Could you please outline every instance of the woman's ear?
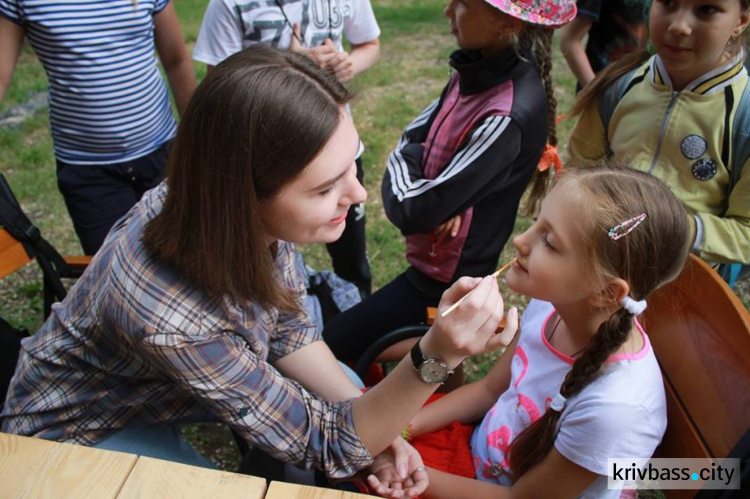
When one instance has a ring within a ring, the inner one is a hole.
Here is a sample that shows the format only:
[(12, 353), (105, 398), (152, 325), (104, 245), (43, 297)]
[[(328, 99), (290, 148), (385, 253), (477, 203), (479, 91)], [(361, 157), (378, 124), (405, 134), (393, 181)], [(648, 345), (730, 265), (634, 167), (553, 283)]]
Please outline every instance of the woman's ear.
[(600, 308), (609, 308), (615, 306), (619, 306), (619, 302), (626, 296), (629, 294), (629, 286), (627, 282), (620, 278), (614, 278), (609, 281), (596, 293), (589, 296), (589, 302), (593, 307)]

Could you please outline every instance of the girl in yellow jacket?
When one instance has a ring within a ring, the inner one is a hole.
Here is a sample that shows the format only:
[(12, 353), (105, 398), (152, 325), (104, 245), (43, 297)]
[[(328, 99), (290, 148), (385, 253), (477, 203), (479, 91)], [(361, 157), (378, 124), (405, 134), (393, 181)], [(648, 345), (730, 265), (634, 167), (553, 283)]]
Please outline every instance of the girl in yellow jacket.
[[(655, 0), (650, 10), (649, 28), (651, 37), (648, 47), (638, 53), (625, 57), (605, 70), (580, 95), (572, 112), (580, 117), (571, 136), (569, 147), (569, 165), (591, 165), (613, 158), (620, 163), (648, 172), (664, 181), (688, 209), (694, 238), (693, 251), (703, 259), (713, 263), (734, 264), (735, 279), (740, 266), (750, 264), (750, 169), (732, 163), (733, 149), (744, 140), (732, 139), (733, 131), (748, 135), (750, 131), (735, 123), (748, 76), (743, 64), (746, 30), (750, 17), (750, 0), (711, 1), (701, 0)], [(722, 271), (730, 269), (726, 264)]]

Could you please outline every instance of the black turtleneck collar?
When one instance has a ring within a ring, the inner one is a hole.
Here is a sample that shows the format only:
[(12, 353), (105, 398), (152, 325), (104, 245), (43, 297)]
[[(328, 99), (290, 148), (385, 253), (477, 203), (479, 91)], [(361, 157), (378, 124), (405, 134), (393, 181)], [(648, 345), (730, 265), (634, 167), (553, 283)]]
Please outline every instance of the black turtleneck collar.
[(533, 67), (532, 63), (520, 59), (513, 48), (509, 47), (495, 55), (483, 59), (480, 51), (460, 49), (453, 52), (450, 57), (450, 64), (459, 74), (459, 90), (461, 95), (470, 95), (482, 92), (503, 82), (511, 79)]

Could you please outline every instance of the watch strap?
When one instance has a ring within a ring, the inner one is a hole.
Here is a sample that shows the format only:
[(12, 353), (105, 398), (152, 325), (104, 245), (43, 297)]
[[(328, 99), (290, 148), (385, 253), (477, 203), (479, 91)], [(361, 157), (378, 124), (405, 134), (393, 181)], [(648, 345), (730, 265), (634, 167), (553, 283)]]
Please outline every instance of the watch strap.
[(411, 358), (414, 368), (418, 370), (421, 364), (426, 360), (420, 346), (421, 338), (420, 338), (411, 349), (410, 354)]

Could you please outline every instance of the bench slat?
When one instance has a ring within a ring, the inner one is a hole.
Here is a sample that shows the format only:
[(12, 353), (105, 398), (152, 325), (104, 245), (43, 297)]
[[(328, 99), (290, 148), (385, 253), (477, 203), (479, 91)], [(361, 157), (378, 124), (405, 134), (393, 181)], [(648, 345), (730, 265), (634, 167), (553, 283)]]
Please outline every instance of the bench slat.
[(0, 228), (0, 279), (16, 271), (31, 261), (22, 245), (14, 238), (9, 234), (5, 228)]

